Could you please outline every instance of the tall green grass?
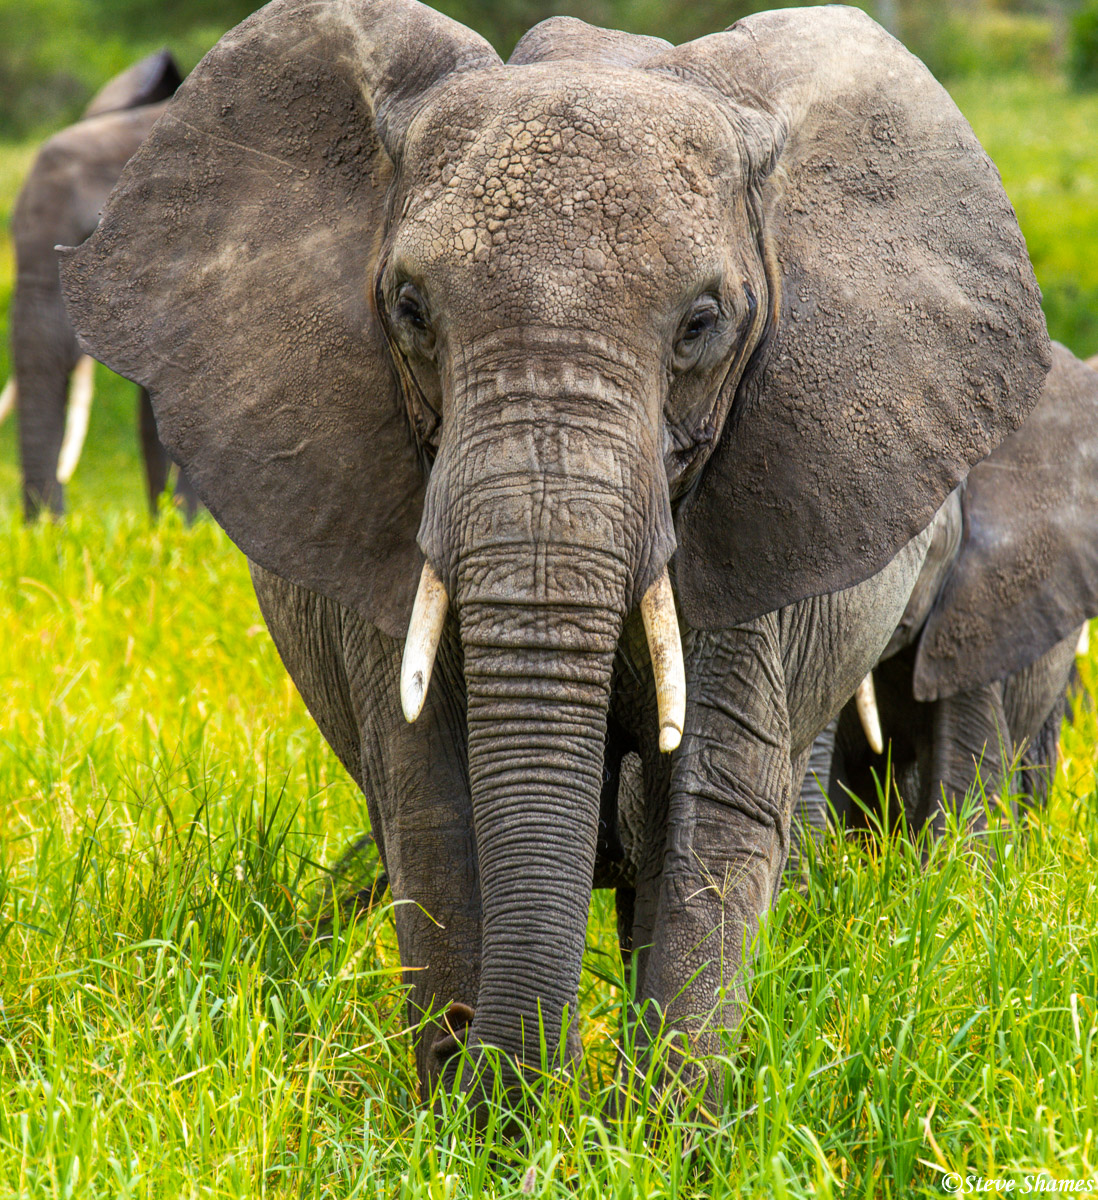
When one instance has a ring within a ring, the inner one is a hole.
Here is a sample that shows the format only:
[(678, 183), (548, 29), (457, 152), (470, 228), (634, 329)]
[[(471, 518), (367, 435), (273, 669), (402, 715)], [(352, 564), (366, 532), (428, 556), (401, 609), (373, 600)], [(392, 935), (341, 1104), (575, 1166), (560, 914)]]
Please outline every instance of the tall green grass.
[(634, 1096), (616, 1120), (603, 1117), (628, 984), (617, 960), (609, 895), (593, 900), (580, 1018), (588, 1053), (584, 1083), (558, 1087), (534, 1105), (517, 1140), (475, 1139), (459, 1106), (441, 1117), (418, 1102), (389, 901), (345, 917), (325, 903), (327, 868), (368, 824), (363, 804), (293, 694), (259, 618), (242, 560), (208, 519), (187, 531), (173, 514), (153, 528), (141, 516), (76, 512), (62, 525), (24, 529), (11, 514), (0, 532), (0, 796), (0, 1196), (417, 1196), (534, 1194), (538, 1196), (936, 1195), (943, 1170), (1013, 1178), (1043, 1168), (1062, 1178), (1092, 1178), (1098, 1117), (1098, 795), (1094, 794), (1096, 662), (1082, 663), (1085, 696), (1064, 735), (1065, 762), (1048, 812), (1025, 837), (1008, 825), (991, 865), (955, 830), (925, 865), (907, 839), (825, 844), (801, 889), (787, 889), (766, 928), (742, 1042), (731, 1050), (728, 1110), (712, 1124), (701, 1104), (647, 1114)]
[[(62, 525), (20, 526), (12, 425), (0, 437), (0, 1196), (653, 1197), (939, 1195), (946, 1170), (1023, 1182), (1028, 1171), (1086, 1181), (1098, 1173), (1098, 926), (1095, 655), (1082, 664), (1082, 698), (1063, 733), (1064, 762), (1048, 811), (1025, 836), (1007, 824), (991, 865), (955, 829), (926, 864), (905, 838), (825, 843), (801, 887), (786, 890), (765, 929), (742, 1040), (730, 1049), (727, 1109), (713, 1121), (699, 1102), (645, 1110), (643, 1078), (613, 1120), (605, 1115), (628, 983), (617, 960), (609, 895), (594, 896), (579, 1008), (586, 1055), (583, 1078), (535, 1097), (517, 1138), (473, 1137), (461, 1106), (419, 1103), (389, 897), (346, 914), (328, 903), (329, 867), (368, 826), (364, 802), (316, 731), (283, 672), (258, 612), (242, 559), (208, 518), (188, 531), (173, 514), (153, 528), (144, 517), (130, 386), (103, 373), (87, 448)], [(986, 84), (961, 102), (1002, 167), (1052, 304), (1056, 263), (1086, 291), (1095, 242), (1082, 148), (1088, 109), (1051, 85)], [(24, 145), (0, 150), (0, 201), (8, 205), (31, 152)], [(1088, 304), (1075, 297), (1053, 331), (1088, 352)]]

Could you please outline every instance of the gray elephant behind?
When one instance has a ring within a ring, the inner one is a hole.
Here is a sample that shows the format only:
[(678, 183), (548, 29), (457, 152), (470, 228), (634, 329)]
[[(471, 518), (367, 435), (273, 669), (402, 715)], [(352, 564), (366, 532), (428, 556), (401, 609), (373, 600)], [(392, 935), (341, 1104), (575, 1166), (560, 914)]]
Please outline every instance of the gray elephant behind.
[[(90, 103), (81, 121), (52, 136), (39, 151), (16, 200), (11, 224), (17, 270), (9, 324), (14, 373), (3, 393), (17, 410), (24, 511), (29, 521), (43, 509), (59, 514), (64, 507), (64, 484), (74, 470), (87, 426), (92, 390), (92, 361), (82, 355), (62, 298), (56, 246), (80, 244), (95, 229), (101, 209), (127, 161), (139, 147), (182, 80), (178, 68), (167, 50), (147, 57), (105, 85)], [(153, 511), (168, 479), (169, 459), (158, 437), (150, 401), (142, 389), (138, 398), (138, 427), (145, 468), (149, 504)], [(177, 491), (189, 515), (193, 515), (198, 498), (182, 476)]]
[[(740, 1020), (756, 933), (782, 881), (798, 784), (813, 741), (879, 656), (901, 617), (931, 541), (927, 526), (950, 492), (1033, 408), (1050, 361), (1047, 336), (1026, 248), (996, 171), (952, 102), (923, 66), (859, 10), (827, 7), (766, 13), (679, 48), (558, 17), (532, 29), (505, 65), (479, 36), (412, 0), (275, 1), (226, 36), (189, 78), (124, 174), (90, 243), (65, 257), (65, 290), (81, 337), (112, 367), (149, 388), (165, 439), (217, 519), (251, 559), (258, 598), (279, 651), (321, 729), (365, 794), (392, 890), (424, 1093), (441, 1077), (483, 1100), (492, 1094), (495, 1049), (509, 1090), (545, 1045), (578, 1055), (574, 1020), (592, 885), (616, 886), (621, 949), (633, 957), (648, 1033), (665, 1017), (701, 1057), (721, 1053)], [(616, 779), (627, 754), (640, 764), (643, 819), (620, 828)]]
[(801, 823), (818, 834), (825, 826), (829, 808), (843, 824), (855, 828), (881, 816), (879, 799), (888, 766), (909, 829), (938, 835), (979, 779), (988, 797), (1000, 792), (1004, 767), (1018, 759), (1013, 791), (1019, 805), (1043, 804), (1056, 769), (1059, 734), (1075, 672), (1076, 650), (1087, 619), (1098, 615), (1098, 372), (1055, 343), (1052, 368), (1039, 403), (1023, 425), (972, 471), (934, 520), (932, 545), (904, 615), (871, 678), (883, 739), (874, 749), (853, 699), (817, 741), (801, 793)]

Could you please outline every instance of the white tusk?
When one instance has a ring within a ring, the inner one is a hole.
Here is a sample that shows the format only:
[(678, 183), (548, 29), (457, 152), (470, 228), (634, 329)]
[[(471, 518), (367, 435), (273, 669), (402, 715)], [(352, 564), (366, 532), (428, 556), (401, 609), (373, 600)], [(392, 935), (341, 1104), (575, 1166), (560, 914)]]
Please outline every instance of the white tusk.
[(70, 385), (66, 425), (57, 465), (56, 478), (59, 483), (66, 484), (70, 481), (78, 464), (88, 429), (94, 386), (94, 372), (95, 360), (87, 355), (82, 355), (75, 366)]
[(685, 723), (686, 693), (685, 673), (680, 634), (671, 585), (666, 567), (645, 594), (640, 606), (655, 679), (660, 730), (658, 747), (662, 753), (668, 753), (677, 748), (681, 740)]
[(872, 673), (870, 671), (859, 685), (855, 694), (856, 708), (869, 745), (875, 754), (882, 754), (884, 749), (881, 725), (876, 699)]
[(11, 376), (0, 393), (0, 425), (10, 415), (14, 408), (16, 403), (16, 382), (14, 377)]
[(414, 722), (422, 710), (430, 680), (448, 608), (448, 599), (444, 585), (429, 562), (425, 560), (416, 596), (406, 639), (401, 668), (400, 693), (403, 712), (408, 723)]
[(1086, 657), (1089, 652), (1090, 639), (1089, 622), (1083, 625), (1080, 631), (1076, 649), (1076, 655)]

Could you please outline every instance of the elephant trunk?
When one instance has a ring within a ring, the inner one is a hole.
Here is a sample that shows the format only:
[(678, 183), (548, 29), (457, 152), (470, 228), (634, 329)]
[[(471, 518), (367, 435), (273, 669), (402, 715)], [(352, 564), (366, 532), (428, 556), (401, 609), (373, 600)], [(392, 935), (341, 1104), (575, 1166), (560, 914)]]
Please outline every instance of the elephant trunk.
[(575, 1012), (594, 866), (611, 670), (621, 622), (620, 611), (560, 602), (542, 605), (534, 612), (517, 612), (512, 604), (478, 602), (462, 605), (461, 616), (468, 704), (469, 770), (482, 885), (483, 935), (480, 989), (470, 1036), (471, 1044), (494, 1045), (526, 1065), (539, 1066), (542, 1034), (552, 1056), (564, 1035), (565, 1010)]
[[(610, 687), (616, 651), (626, 613), (651, 591), (645, 614), (663, 674), (661, 722), (668, 745), (680, 735), (684, 706), (680, 651), (665, 567), (675, 544), (658, 436), (658, 404), (643, 391), (642, 371), (614, 365), (613, 346), (579, 343), (565, 357), (557, 336), (547, 343), (553, 354), (534, 354), (529, 343), (495, 355), (468, 355), (468, 374), (456, 380), (447, 428), (430, 480), (420, 541), (428, 561), (407, 642), (402, 695), (410, 717), (429, 678), (435, 631), (448, 602), (456, 614), (463, 648), (468, 720), (468, 764), (480, 873), (483, 922), (480, 986), (466, 1045), (495, 1047), (527, 1067), (540, 1065), (542, 1037), (551, 1056), (565, 1040), (574, 1054), (579, 1044), (564, 1014), (575, 1012), (594, 868)], [(488, 1079), (461, 1081), (483, 1096)]]

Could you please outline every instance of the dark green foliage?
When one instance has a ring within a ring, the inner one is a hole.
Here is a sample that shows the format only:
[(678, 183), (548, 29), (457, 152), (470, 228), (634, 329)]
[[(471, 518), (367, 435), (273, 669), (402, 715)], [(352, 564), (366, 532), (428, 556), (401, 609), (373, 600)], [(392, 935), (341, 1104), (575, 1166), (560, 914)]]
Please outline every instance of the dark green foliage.
[[(259, 7), (250, 0), (24, 0), (0, 0), (0, 137), (19, 138), (48, 133), (78, 118), (89, 98), (103, 82), (146, 53), (167, 46), (186, 70), (192, 68), (221, 35)], [(698, 0), (694, 3), (670, 6), (662, 0), (438, 0), (433, 6), (480, 32), (506, 57), (524, 32), (539, 21), (556, 14), (576, 15), (596, 24), (662, 36), (677, 43), (726, 26), (748, 12), (773, 5), (745, 0)]]
[(1071, 23), (1069, 42), (1069, 67), (1072, 78), (1077, 86), (1093, 89), (1098, 87), (1098, 0), (1089, 0), (1075, 15)]
[[(228, 30), (259, 6), (250, 0), (0, 0), (0, 137), (18, 138), (46, 133), (76, 119), (92, 94), (105, 80), (148, 52), (167, 46), (187, 70)], [(1050, 9), (1036, 8), (1027, 0), (1008, 4), (987, 0), (958, 7), (945, 0), (866, 0), (860, 5), (897, 35), (943, 79), (991, 75), (1011, 69), (1046, 75), (1059, 69), (1063, 38)], [(433, 6), (482, 33), (505, 58), (526, 29), (552, 15), (573, 15), (594, 24), (662, 37), (677, 44), (726, 27), (751, 11), (787, 6), (787, 0), (694, 0), (690, 3), (669, 3), (665, 0), (436, 0)], [(1090, 63), (1086, 70), (1098, 73), (1098, 0), (1091, 0), (1078, 16), (1072, 39), (1072, 62)]]

